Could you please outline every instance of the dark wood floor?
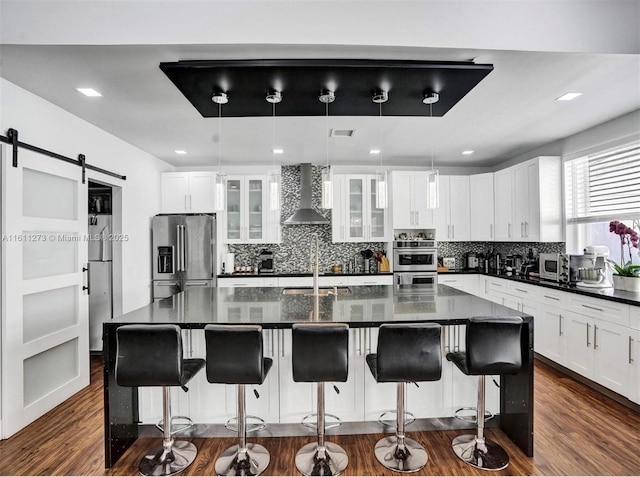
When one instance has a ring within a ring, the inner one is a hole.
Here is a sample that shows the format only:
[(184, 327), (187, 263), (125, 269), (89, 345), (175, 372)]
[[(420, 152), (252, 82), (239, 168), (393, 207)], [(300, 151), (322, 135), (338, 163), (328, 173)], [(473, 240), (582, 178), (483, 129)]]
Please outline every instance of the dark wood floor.
[[(498, 430), (487, 430), (487, 434), (503, 446), (512, 458), (508, 469), (488, 475), (640, 475), (640, 415), (639, 415), (536, 360), (535, 372), (535, 456), (529, 459)], [(104, 469), (102, 395), (102, 377), (99, 359), (93, 357), (91, 385), (9, 439), (0, 442), (0, 475), (136, 475), (138, 461), (143, 453), (159, 441), (153, 439), (139, 438), (113, 469)], [(416, 475), (487, 475), (460, 462), (451, 451), (450, 444), (457, 431), (411, 432), (407, 434), (427, 447), (430, 457), (428, 465)], [(332, 436), (331, 440), (343, 446), (349, 455), (349, 465), (343, 475), (387, 475), (391, 473), (375, 461), (371, 450), (382, 434), (349, 436)], [(271, 462), (266, 475), (298, 475), (294, 463), (295, 451), (311, 439), (303, 437), (252, 439), (268, 448), (271, 454)], [(217, 454), (235, 442), (231, 439), (192, 439), (199, 451), (196, 461), (183, 475), (214, 475), (214, 464)]]

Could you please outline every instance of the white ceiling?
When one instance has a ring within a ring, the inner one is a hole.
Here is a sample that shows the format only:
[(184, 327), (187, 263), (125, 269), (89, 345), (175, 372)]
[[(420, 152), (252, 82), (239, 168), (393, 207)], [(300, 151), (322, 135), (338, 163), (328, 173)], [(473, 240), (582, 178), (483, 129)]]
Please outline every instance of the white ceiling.
[[(329, 128), (356, 129), (354, 138), (333, 138), (329, 140), (331, 164), (377, 164), (381, 158), (367, 154), (371, 147), (382, 145), (384, 163), (407, 166), (425, 166), (429, 164), (432, 150), (436, 166), (489, 167), (640, 108), (640, 54), (542, 52), (528, 51), (400, 46), (247, 44), (59, 45), (8, 44), (1, 46), (0, 76), (34, 93), (126, 141), (176, 166), (194, 167), (215, 166), (218, 162), (218, 119), (203, 118), (159, 69), (159, 62), (199, 59), (300, 58), (354, 58), (470, 61), (494, 64), (494, 71), (442, 118), (330, 117)], [(272, 118), (227, 118), (222, 121), (221, 159), (223, 164), (270, 164), (272, 160)], [(276, 157), (277, 163), (292, 164), (303, 162), (324, 163), (326, 159), (326, 123), (324, 117), (294, 118), (278, 117), (275, 123), (275, 145), (284, 149), (286, 154)], [(92, 86), (104, 95), (100, 98), (85, 98), (74, 88)], [(581, 91), (584, 95), (571, 102), (559, 102), (554, 99), (568, 91)], [(115, 26), (108, 42), (119, 43)], [(175, 155), (175, 149), (187, 150), (186, 156)], [(475, 150), (473, 155), (463, 156), (461, 152), (467, 149)]]

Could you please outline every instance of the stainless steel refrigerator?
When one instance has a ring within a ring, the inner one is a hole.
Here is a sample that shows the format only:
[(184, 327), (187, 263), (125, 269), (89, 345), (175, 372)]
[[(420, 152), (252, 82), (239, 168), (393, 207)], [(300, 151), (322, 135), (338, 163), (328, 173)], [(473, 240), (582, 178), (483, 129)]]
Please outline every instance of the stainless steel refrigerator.
[(112, 243), (109, 237), (112, 232), (112, 215), (89, 215), (88, 267), (89, 287), (89, 321), (90, 351), (102, 351), (102, 322), (113, 318), (112, 291)]
[(155, 216), (152, 222), (153, 258), (153, 295), (154, 301), (171, 296), (192, 287), (215, 287), (216, 257), (216, 215), (179, 215), (169, 214)]

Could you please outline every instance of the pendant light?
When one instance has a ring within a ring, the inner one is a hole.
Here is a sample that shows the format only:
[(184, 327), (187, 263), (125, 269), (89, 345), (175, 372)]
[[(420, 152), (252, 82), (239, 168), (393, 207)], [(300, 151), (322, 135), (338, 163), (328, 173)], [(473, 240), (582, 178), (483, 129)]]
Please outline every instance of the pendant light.
[(212, 97), (212, 101), (218, 105), (218, 171), (216, 175), (215, 192), (215, 211), (225, 211), (225, 202), (226, 174), (222, 172), (221, 167), (221, 108), (223, 104), (227, 104), (229, 99), (227, 94), (222, 92), (215, 92)]
[[(431, 165), (431, 169), (428, 173), (427, 178), (427, 208), (434, 209), (439, 207), (439, 172), (434, 169), (434, 151), (433, 153), (434, 145), (433, 134), (432, 132), (430, 145)], [(433, 118), (433, 112), (432, 108), (434, 103), (436, 103), (439, 99), (438, 93), (430, 92), (426, 92), (423, 97), (423, 104), (429, 104), (430, 118)]]
[(281, 206), (281, 168), (276, 168), (275, 161), (276, 150), (275, 145), (275, 128), (276, 104), (282, 101), (282, 92), (274, 90), (268, 90), (266, 97), (267, 102), (272, 103), (272, 165), (273, 169), (270, 172), (268, 178), (268, 195), (269, 209), (273, 211), (279, 210)]
[(382, 124), (382, 104), (388, 100), (388, 92), (381, 90), (375, 90), (371, 100), (379, 105), (379, 142), (380, 167), (376, 174), (375, 186), (376, 200), (376, 208), (381, 209), (386, 209), (388, 205), (388, 182), (387, 171), (383, 169)]
[(329, 138), (330, 134), (329, 127), (329, 104), (335, 100), (335, 95), (333, 91), (327, 90), (322, 90), (318, 100), (325, 104), (325, 111), (326, 135), (325, 139), (326, 147), (326, 164), (322, 171), (322, 186), (321, 207), (324, 209), (333, 209), (333, 174), (329, 162)]

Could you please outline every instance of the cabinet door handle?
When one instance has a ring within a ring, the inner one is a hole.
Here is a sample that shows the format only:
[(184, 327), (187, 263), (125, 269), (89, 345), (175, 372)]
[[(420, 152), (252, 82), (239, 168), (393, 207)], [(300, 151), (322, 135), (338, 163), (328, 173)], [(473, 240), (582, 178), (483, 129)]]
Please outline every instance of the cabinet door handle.
[(274, 339), (274, 335), (276, 331), (276, 330), (273, 329), (271, 330), (270, 331), (271, 357), (275, 357)]
[(184, 200), (184, 207), (186, 211), (188, 207), (188, 201), (187, 196), (185, 193)]
[(521, 289), (515, 288), (515, 290), (520, 292), (523, 293), (528, 293), (528, 291), (527, 290), (523, 290)]
[(455, 238), (455, 226), (453, 223), (451, 226), (452, 234), (451, 232), (451, 237), (452, 239)]
[(597, 349), (597, 329), (598, 331), (597, 325), (594, 324), (594, 339), (593, 343), (594, 349)]
[(559, 298), (546, 295), (542, 295), (544, 296), (544, 298), (555, 300), (557, 301), (561, 300)]
[(416, 225), (419, 225), (420, 222), (419, 217), (419, 211), (420, 210), (416, 211)]
[(562, 314), (559, 314), (559, 336), (561, 336), (563, 335), (562, 326)]
[(629, 364), (631, 364), (635, 361), (634, 360), (632, 357), (632, 343), (633, 339), (630, 335), (629, 337), (628, 346), (628, 353), (629, 361), (628, 359)]
[(361, 328), (357, 330), (358, 342), (358, 346), (357, 351), (358, 355), (362, 356), (362, 328)]
[(580, 306), (590, 309), (595, 310), (600, 312), (604, 312), (604, 310), (600, 308), (595, 307), (583, 304)]
[(521, 221), (521, 237), (524, 237), (524, 222)]
[(484, 281), (485, 289), (485, 295), (488, 294), (488, 281), (486, 280)]
[(281, 341), (280, 347), (281, 349), (281, 357), (283, 357), (285, 356), (284, 335), (284, 330), (278, 330)]
[(590, 325), (588, 322), (586, 325), (587, 334), (586, 335), (586, 344), (588, 348), (590, 346), (589, 337)]
[(490, 224), (490, 238), (493, 239), (493, 224)]
[(527, 237), (527, 239), (529, 235), (528, 233), (529, 225), (527, 221), (524, 222), (525, 226), (525, 237)]

